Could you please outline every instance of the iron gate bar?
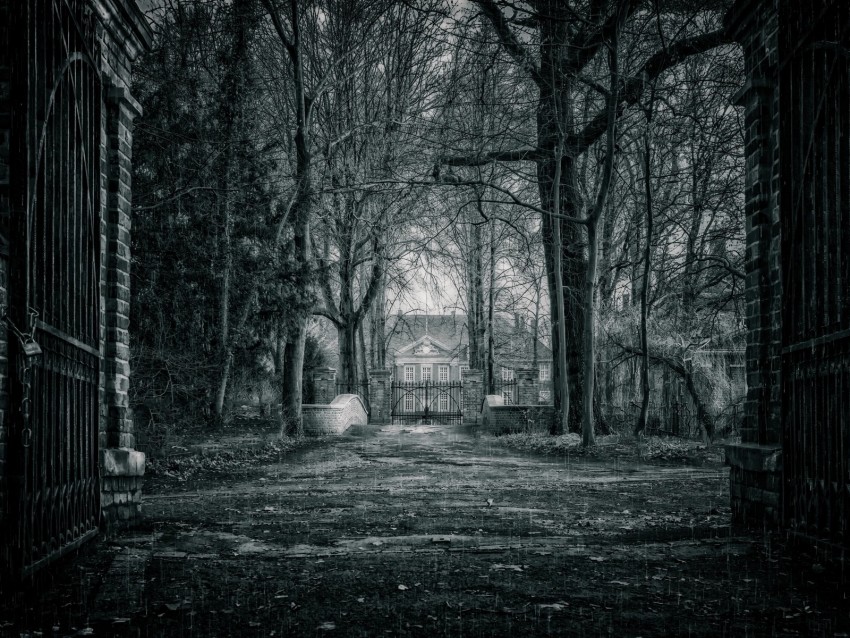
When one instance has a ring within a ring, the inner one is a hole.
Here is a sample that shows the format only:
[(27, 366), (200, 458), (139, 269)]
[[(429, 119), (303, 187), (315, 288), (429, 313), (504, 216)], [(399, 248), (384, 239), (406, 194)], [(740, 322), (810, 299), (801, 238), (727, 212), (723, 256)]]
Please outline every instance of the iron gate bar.
[[(11, 164), (24, 170), (15, 171), (11, 184), (13, 222), (10, 261), (10, 307), (18, 324), (31, 306), (40, 316), (34, 335), (42, 350), (41, 360), (32, 367), (32, 409), (28, 422), (14, 409), (15, 421), (10, 429), (9, 485), (10, 509), (6, 562), (19, 573), (29, 574), (78, 546), (97, 532), (100, 512), (98, 462), (100, 347), (100, 305), (101, 131), (102, 95), (100, 75), (94, 60), (98, 58), (95, 22), (86, 0), (38, 0), (16, 3), (12, 11), (15, 60), (12, 77), (13, 100), (26, 107), (12, 110)], [(10, 398), (13, 406), (22, 405), (23, 383), (20, 377), (20, 348), (10, 348), (11, 371)]]
[(783, 518), (796, 533), (845, 546), (850, 543), (850, 352), (850, 258), (850, 221), (847, 208), (850, 201), (850, 69), (845, 51), (850, 45), (850, 11), (843, 0), (815, 0), (804, 14), (789, 0), (780, 1), (780, 112), (788, 115), (780, 118), (780, 204), (783, 301), (782, 306), (781, 378), (783, 469)]
[[(462, 383), (458, 381), (441, 382), (437, 381), (415, 381), (409, 382), (393, 381), (391, 385), (392, 393), (392, 401), (391, 418), (393, 424), (402, 423), (406, 424), (435, 422), (441, 424), (461, 423), (463, 417), (461, 396), (462, 388)], [(445, 408), (440, 407), (445, 398)], [(408, 398), (412, 406), (408, 407)]]

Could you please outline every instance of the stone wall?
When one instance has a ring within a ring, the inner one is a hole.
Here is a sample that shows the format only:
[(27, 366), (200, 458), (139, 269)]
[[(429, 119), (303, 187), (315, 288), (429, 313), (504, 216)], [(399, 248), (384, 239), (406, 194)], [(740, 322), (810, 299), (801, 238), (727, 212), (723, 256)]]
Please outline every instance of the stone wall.
[(503, 397), (496, 395), (487, 395), (483, 401), (480, 409), (482, 430), (495, 435), (536, 431), (548, 431), (549, 425), (554, 417), (554, 407), (534, 404), (520, 405), (505, 405)]
[(740, 445), (727, 446), (727, 460), (730, 465), (733, 523), (761, 527), (766, 515), (770, 524), (778, 523), (780, 515), (781, 445), (780, 384), (781, 310), (779, 188), (778, 64), (777, 7), (775, 0), (738, 0), (726, 17), (726, 27), (742, 47), (747, 79), (735, 97), (735, 103), (743, 109), (745, 133), (746, 300), (747, 351), (746, 362), (748, 388)]
[(341, 434), (353, 425), (365, 425), (369, 422), (367, 412), (360, 397), (353, 394), (338, 395), (329, 405), (308, 404), (302, 405), (304, 430), (305, 436), (320, 436)]

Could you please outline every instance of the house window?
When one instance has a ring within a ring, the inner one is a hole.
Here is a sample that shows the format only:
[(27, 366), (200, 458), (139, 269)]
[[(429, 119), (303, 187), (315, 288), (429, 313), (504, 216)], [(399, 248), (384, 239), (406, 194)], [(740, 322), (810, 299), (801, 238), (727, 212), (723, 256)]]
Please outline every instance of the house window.
[(430, 381), (432, 378), (432, 365), (421, 365), (421, 381)]
[(515, 370), (503, 367), (501, 369), (501, 377), (502, 381), (510, 381), (514, 380), (514, 371)]
[(546, 381), (550, 380), (550, 363), (539, 363), (539, 381)]
[(444, 392), (439, 395), (438, 410), (441, 412), (447, 412), (449, 408), (448, 409), (449, 402), (449, 398), (447, 393)]
[(440, 365), (438, 369), (438, 381), (443, 382), (449, 382), (449, 365)]
[(467, 365), (460, 365), (459, 368), (460, 374), (462, 379), (462, 376), (463, 372), (467, 371), (471, 368)]
[(404, 412), (413, 412), (414, 410), (415, 402), (413, 393), (406, 393), (404, 397)]
[(412, 382), (415, 380), (414, 375), (414, 365), (406, 365), (404, 368), (404, 382)]

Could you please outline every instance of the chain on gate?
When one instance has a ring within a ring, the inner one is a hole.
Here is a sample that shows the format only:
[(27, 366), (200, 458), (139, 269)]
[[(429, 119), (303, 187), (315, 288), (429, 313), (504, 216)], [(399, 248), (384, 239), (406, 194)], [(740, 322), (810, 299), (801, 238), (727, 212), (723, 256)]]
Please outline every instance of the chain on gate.
[(42, 351), (34, 336), (35, 327), (38, 316), (38, 312), (29, 307), (26, 331), (19, 329), (5, 310), (2, 317), (11, 332), (17, 338), (19, 349), (18, 366), (21, 389), (21, 396), (19, 409), (21, 420), (21, 443), (24, 448), (29, 448), (32, 443), (32, 429), (30, 425), (31, 412), (32, 374), (33, 364), (42, 356)]

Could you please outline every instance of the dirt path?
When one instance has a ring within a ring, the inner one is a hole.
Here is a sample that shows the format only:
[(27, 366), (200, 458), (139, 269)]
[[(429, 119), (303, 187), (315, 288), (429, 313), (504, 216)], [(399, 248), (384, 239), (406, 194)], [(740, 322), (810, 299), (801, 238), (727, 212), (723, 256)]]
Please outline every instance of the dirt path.
[(88, 627), (97, 635), (251, 636), (324, 635), (512, 636), (559, 635), (647, 636), (847, 635), (849, 605), (837, 575), (809, 556), (796, 557), (773, 537), (755, 539), (733, 534), (728, 527), (728, 471), (718, 467), (650, 466), (565, 458), (553, 459), (518, 454), (462, 428), (370, 426), (356, 429), (332, 443), (303, 450), (237, 475), (203, 475), (178, 486), (163, 483), (145, 498), (146, 529), (118, 536), (79, 557), (46, 589), (31, 593), (15, 619), (0, 626), (11, 634), (42, 625), (63, 636)]

